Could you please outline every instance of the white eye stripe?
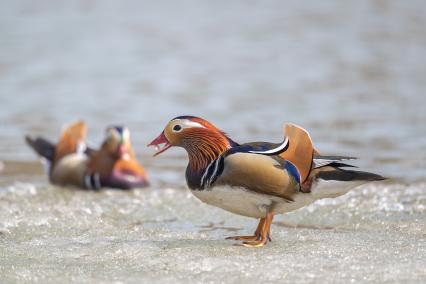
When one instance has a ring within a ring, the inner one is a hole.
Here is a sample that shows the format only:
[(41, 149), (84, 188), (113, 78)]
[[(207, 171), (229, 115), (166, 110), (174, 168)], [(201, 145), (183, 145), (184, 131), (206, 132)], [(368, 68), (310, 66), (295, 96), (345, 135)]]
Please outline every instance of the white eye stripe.
[(192, 121), (187, 119), (176, 119), (172, 121), (177, 123), (174, 125), (179, 125), (183, 128), (188, 128), (195, 127), (206, 128), (203, 125), (197, 122)]
[(123, 139), (125, 140), (129, 140), (130, 138), (130, 130), (129, 132), (128, 128), (124, 128), (123, 133)]

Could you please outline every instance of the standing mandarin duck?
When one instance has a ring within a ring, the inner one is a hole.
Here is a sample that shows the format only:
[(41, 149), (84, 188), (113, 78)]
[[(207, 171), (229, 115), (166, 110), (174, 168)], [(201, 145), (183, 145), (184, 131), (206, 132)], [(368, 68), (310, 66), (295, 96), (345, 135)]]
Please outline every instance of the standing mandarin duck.
[(90, 149), (85, 146), (85, 142), (87, 129), (86, 124), (82, 121), (78, 121), (63, 130), (59, 141), (56, 145), (43, 138), (39, 138), (33, 139), (27, 136), (26, 141), (37, 153), (48, 161), (49, 165), (49, 176), (51, 183), (59, 185), (70, 185), (87, 189), (99, 189), (105, 187), (124, 189), (128, 189), (136, 187), (144, 187), (148, 185), (147, 177), (143, 168), (137, 161), (130, 142), (130, 131), (125, 127), (115, 126), (106, 128), (106, 137), (99, 150)]
[(234, 141), (212, 124), (204, 119), (192, 116), (181, 116), (173, 119), (168, 123), (162, 133), (147, 146), (157, 146), (157, 151), (154, 156), (158, 155), (173, 146), (183, 147), (187, 151), (189, 162), (186, 171), (186, 181), (192, 193), (203, 202), (240, 215), (261, 219), (253, 236), (235, 236), (228, 239), (243, 241), (243, 245), (249, 247), (259, 247), (265, 245), (270, 239), (270, 228), (274, 215), (292, 211), (310, 204), (319, 199), (337, 197), (346, 193), (351, 189), (365, 182), (383, 180), (382, 176), (366, 172), (343, 169), (352, 166), (341, 161), (353, 159), (354, 158), (339, 156), (323, 156), (315, 149), (308, 133), (302, 128), (293, 124), (284, 125), (285, 134), (283, 143), (258, 142), (239, 144)]

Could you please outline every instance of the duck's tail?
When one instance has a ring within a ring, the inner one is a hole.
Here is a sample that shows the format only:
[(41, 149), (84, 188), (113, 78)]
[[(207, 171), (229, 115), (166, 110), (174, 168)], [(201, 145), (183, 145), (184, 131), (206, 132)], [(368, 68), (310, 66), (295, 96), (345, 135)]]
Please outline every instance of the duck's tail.
[(375, 181), (380, 181), (386, 179), (386, 178), (380, 175), (368, 172), (352, 170), (348, 170), (339, 168), (326, 169), (328, 170), (323, 169), (318, 173), (310, 189), (309, 190), (316, 199), (329, 198), (334, 198), (345, 194), (351, 190), (355, 188), (368, 182)]
[(330, 167), (330, 169), (323, 170), (318, 172), (316, 177), (323, 180), (346, 181), (378, 181), (385, 180), (386, 178), (378, 174), (373, 173), (364, 171), (351, 170), (343, 169), (339, 167)]
[[(386, 178), (380, 175), (370, 172), (348, 169), (346, 168), (357, 168), (343, 161), (355, 159), (351, 157), (333, 156), (318, 156), (320, 155), (314, 157), (313, 168), (310, 175), (309, 183), (304, 185), (306, 190), (314, 195), (317, 199), (324, 198), (333, 198), (344, 194), (352, 189), (368, 182), (385, 180)], [(303, 190), (303, 184), (302, 186), (302, 192)]]
[(316, 177), (325, 180), (348, 181), (377, 181), (387, 179), (380, 175), (368, 172), (355, 170), (349, 170), (343, 168), (355, 168), (357, 167), (346, 163), (346, 161), (356, 159), (355, 157), (337, 156), (324, 156), (318, 155), (314, 156), (313, 163), (313, 169), (316, 173)]
[(52, 164), (54, 164), (58, 161), (63, 157), (69, 154), (77, 152), (85, 152), (86, 149), (84, 141), (86, 136), (86, 125), (83, 121), (79, 121), (67, 127), (65, 127), (57, 144), (55, 144), (43, 138), (39, 137), (34, 139), (29, 136), (26, 136), (25, 139), (28, 145), (38, 154)]
[(25, 139), (28, 145), (39, 155), (47, 160), (47, 161), (52, 162), (54, 158), (55, 150), (55, 145), (51, 142), (43, 138), (39, 137), (38, 137), (34, 139), (33, 138), (29, 136), (25, 136)]

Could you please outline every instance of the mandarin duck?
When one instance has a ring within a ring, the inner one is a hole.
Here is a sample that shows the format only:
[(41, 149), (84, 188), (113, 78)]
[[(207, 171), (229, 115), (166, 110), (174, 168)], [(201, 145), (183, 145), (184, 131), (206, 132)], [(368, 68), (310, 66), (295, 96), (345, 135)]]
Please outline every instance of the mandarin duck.
[(339, 156), (322, 156), (314, 147), (308, 133), (302, 128), (293, 124), (284, 124), (285, 137), (282, 143), (257, 142), (240, 144), (231, 139), (228, 135), (206, 120), (192, 116), (181, 116), (173, 119), (168, 123), (162, 133), (147, 146), (156, 146), (157, 150), (154, 156), (158, 155), (173, 146), (183, 147), (188, 155), (189, 161), (186, 171), (186, 178), (187, 184), (193, 194), (203, 202), (237, 214), (260, 219), (258, 226), (253, 235), (247, 236), (234, 236), (226, 239), (242, 241), (242, 245), (249, 247), (260, 247), (270, 241), (270, 228), (274, 215), (292, 211), (310, 204), (319, 199), (337, 197), (346, 193), (351, 189), (365, 182), (383, 180), (382, 176), (368, 172), (345, 169), (352, 166), (343, 162), (355, 158)]
[(37, 153), (48, 162), (49, 179), (53, 184), (62, 185), (69, 185), (87, 189), (99, 189), (105, 187), (123, 189), (129, 189), (137, 187), (144, 187), (148, 185), (147, 177), (143, 168), (138, 162), (133, 151), (130, 140), (130, 132), (126, 127), (116, 126), (106, 128), (106, 137), (99, 150), (97, 150), (86, 147), (85, 141), (87, 129), (86, 124), (82, 121), (78, 121), (63, 130), (59, 142), (55, 144), (41, 137), (34, 139), (26, 135), (26, 141), (33, 149)]

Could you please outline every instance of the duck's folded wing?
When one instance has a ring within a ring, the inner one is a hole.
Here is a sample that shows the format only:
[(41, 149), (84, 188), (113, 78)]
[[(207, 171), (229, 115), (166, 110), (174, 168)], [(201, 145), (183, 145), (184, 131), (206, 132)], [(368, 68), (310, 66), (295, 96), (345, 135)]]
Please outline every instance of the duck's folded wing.
[(204, 177), (206, 183), (213, 181), (215, 186), (220, 185), (224, 185), (240, 187), (259, 193), (281, 197), (290, 201), (293, 200), (292, 196), (299, 190), (299, 181), (298, 172), (292, 164), (278, 157), (242, 152), (238, 152), (219, 158), (223, 161), (218, 160), (217, 165), (212, 163), (212, 169), (209, 173), (209, 175)]
[(282, 158), (294, 164), (297, 168), (300, 174), (300, 182), (303, 183), (308, 177), (312, 167), (313, 159), (314, 154), (319, 152), (315, 150), (310, 136), (306, 130), (301, 127), (294, 124), (287, 123), (284, 127), (284, 131), (286, 136), (289, 140), (289, 145), (287, 150), (279, 154)]
[(313, 155), (319, 155), (319, 152), (314, 147), (310, 136), (306, 130), (301, 127), (294, 124), (289, 123), (284, 125), (284, 129), (285, 137), (283, 142), (278, 144), (265, 142), (260, 142), (244, 144), (236, 148), (233, 152), (245, 151), (251, 153), (269, 156), (278, 156), (285, 160), (290, 162), (295, 165), (300, 175), (300, 183), (303, 183), (309, 175), (313, 164)]

